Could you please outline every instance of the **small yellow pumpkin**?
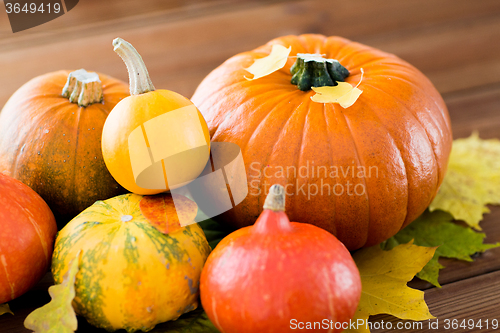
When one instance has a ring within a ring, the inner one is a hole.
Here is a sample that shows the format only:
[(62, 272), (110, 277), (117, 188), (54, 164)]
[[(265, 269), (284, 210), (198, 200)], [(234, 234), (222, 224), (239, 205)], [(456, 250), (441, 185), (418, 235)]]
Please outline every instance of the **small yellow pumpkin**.
[(139, 194), (155, 194), (180, 187), (195, 179), (200, 175), (209, 159), (210, 149), (210, 138), (207, 124), (200, 112), (190, 100), (174, 92), (166, 90), (155, 90), (143, 61), (133, 46), (124, 40), (118, 38), (113, 41), (114, 49), (126, 64), (129, 74), (131, 95), (116, 105), (105, 122), (102, 134), (102, 153), (107, 168), (118, 183), (131, 192)]
[(211, 250), (203, 232), (197, 223), (181, 227), (181, 221), (193, 221), (198, 209), (196, 203), (182, 196), (166, 194), (145, 197), (134, 194), (126, 194), (103, 201), (99, 201), (85, 210), (66, 225), (57, 236), (52, 262), (52, 272), (55, 283), (61, 283), (71, 261), (79, 255), (79, 269), (75, 281), (76, 294), (73, 304), (76, 313), (85, 317), (90, 324), (110, 331), (122, 329), (132, 332), (139, 330), (148, 331), (159, 323), (176, 319), (184, 313), (197, 308), (199, 296), (199, 280), (203, 266)]

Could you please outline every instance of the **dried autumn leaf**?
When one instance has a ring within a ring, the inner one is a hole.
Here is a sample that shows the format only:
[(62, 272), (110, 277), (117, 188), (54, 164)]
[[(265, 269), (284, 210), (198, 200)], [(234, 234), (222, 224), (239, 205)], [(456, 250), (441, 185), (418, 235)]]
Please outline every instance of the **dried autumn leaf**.
[(500, 243), (494, 244), (483, 244), (485, 234), (475, 232), (469, 228), (463, 227), (452, 222), (454, 218), (449, 214), (442, 211), (431, 212), (427, 211), (408, 226), (383, 244), (384, 250), (389, 250), (400, 244), (409, 243), (412, 239), (415, 245), (431, 247), (438, 247), (433, 257), (416, 276), (421, 279), (429, 282), (436, 286), (440, 287), (438, 280), (439, 270), (444, 267), (438, 263), (439, 257), (444, 257), (457, 259), (467, 261), (472, 261), (471, 255), (479, 252), (483, 252), (489, 249), (500, 246)]
[(496, 139), (484, 140), (480, 139), (477, 133), (473, 133), (469, 138), (455, 140), (451, 151), (447, 173), (436, 197), (429, 207), (431, 211), (439, 209), (451, 213), (455, 219), (464, 221), (475, 229), (480, 230), (479, 223), (482, 219), (483, 214), (489, 212), (486, 204), (500, 204), (500, 141)]
[(257, 58), (251, 66), (244, 69), (254, 75), (252, 79), (246, 78), (248, 80), (254, 80), (268, 75), (284, 67), (287, 61), (289, 55), (291, 51), (291, 47), (286, 48), (282, 45), (278, 44), (273, 44), (271, 52), (268, 56), (258, 59)]
[(35, 310), (28, 315), (23, 323), (25, 327), (37, 333), (72, 333), (76, 331), (77, 327), (77, 320), (76, 315), (72, 306), (72, 302), (75, 296), (75, 280), (78, 269), (80, 255), (76, 255), (78, 256), (72, 260), (61, 284), (49, 287), (49, 293), (52, 299), (49, 303)]
[(410, 288), (406, 285), (429, 261), (433, 256), (436, 248), (416, 246), (411, 242), (397, 246), (389, 251), (384, 251), (378, 246), (362, 249), (354, 253), (353, 257), (359, 270), (362, 283), (362, 295), (355, 315), (352, 321), (366, 323), (354, 330), (349, 329), (344, 332), (369, 332), (367, 325), (369, 316), (379, 314), (389, 314), (401, 319), (416, 320), (424, 320), (433, 318), (424, 300), (424, 292)]
[(181, 195), (161, 194), (159, 195), (149, 196), (145, 196), (141, 199), (140, 204), (141, 213), (148, 219), (149, 223), (155, 227), (159, 231), (165, 234), (172, 233), (193, 222), (196, 216), (198, 209), (197, 203)]
[(6, 303), (2, 304), (0, 304), (0, 315), (2, 315), (8, 313), (12, 314), (13, 316), (13, 312), (10, 309), (9, 305)]
[(318, 103), (337, 103), (344, 108), (347, 108), (353, 105), (358, 99), (362, 92), (358, 87), (362, 81), (364, 72), (361, 68), (361, 76), (360, 80), (356, 86), (354, 87), (350, 84), (346, 82), (337, 82), (337, 86), (312, 87), (312, 89), (316, 94), (311, 97), (311, 100)]

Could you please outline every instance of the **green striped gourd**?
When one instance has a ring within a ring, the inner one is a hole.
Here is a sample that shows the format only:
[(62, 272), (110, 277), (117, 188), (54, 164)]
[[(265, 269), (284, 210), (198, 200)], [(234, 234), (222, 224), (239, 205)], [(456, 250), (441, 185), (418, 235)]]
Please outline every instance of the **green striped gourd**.
[[(70, 262), (81, 250), (79, 268), (75, 283), (76, 296), (73, 302), (73, 306), (77, 314), (84, 316), (90, 324), (111, 331), (123, 328), (129, 332), (150, 330), (158, 323), (176, 319), (184, 313), (197, 308), (199, 295), (199, 280), (202, 268), (210, 251), (210, 247), (201, 228), (196, 224), (189, 225), (167, 234), (158, 231), (142, 212), (140, 202), (143, 196), (134, 194), (126, 194), (103, 201), (99, 201), (85, 210), (66, 225), (58, 234), (53, 255), (52, 272), (56, 283), (61, 283)], [(158, 207), (159, 212), (166, 207)]]

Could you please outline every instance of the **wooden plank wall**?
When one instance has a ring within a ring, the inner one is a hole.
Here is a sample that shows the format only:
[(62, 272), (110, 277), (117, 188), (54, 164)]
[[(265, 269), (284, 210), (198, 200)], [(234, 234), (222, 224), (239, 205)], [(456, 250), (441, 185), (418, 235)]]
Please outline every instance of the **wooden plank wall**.
[[(473, 100), (488, 106), (483, 111), (497, 118), (493, 105), (486, 105), (498, 97), (500, 86), (500, 2), (496, 0), (481, 0), (480, 5), (474, 0), (358, 0), (350, 1), (328, 0), (288, 1), (219, 1), (215, 0), (185, 1), (82, 0), (75, 10), (40, 27), (15, 34), (10, 32), (5, 11), (0, 12), (0, 106), (21, 85), (32, 77), (52, 70), (82, 68), (103, 72), (127, 80), (125, 68), (112, 50), (111, 42), (113, 38), (119, 36), (133, 43), (142, 54), (148, 66), (156, 86), (166, 88), (190, 96), (203, 77), (212, 69), (232, 55), (258, 46), (273, 38), (287, 34), (318, 33), (343, 36), (394, 53), (413, 64), (431, 79), (447, 101), (452, 111), (466, 107), (461, 102), (464, 96), (474, 95)], [(474, 125), (487, 137), (494, 136), (496, 132), (484, 119)], [(466, 136), (471, 131), (458, 125), (455, 131), (455, 136)], [(474, 122), (474, 117), (459, 111), (460, 119)]]

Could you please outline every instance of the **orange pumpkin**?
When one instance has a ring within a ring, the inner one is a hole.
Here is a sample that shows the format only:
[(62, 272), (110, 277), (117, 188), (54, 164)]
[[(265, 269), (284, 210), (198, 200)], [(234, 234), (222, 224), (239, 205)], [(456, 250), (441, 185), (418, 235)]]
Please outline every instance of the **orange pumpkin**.
[(225, 237), (210, 254), (202, 271), (200, 283), (200, 291), (202, 304), (209, 318), (220, 331), (225, 333), (290, 332), (297, 327), (297, 322), (328, 322), (329, 332), (340, 332), (354, 315), (361, 296), (361, 282), (359, 272), (348, 250), (336, 237), (322, 229), (306, 223), (290, 222), (284, 210), (285, 199), (284, 188), (279, 185), (272, 185), (265, 202), (263, 211), (253, 226), (242, 228)]
[(41, 197), (26, 185), (12, 178), (0, 173), (0, 266), (0, 304), (7, 302), (23, 294), (35, 285), (46, 273), (50, 263), (53, 250), (53, 245), (57, 230), (56, 222), (52, 213)]
[[(444, 177), (451, 148), (452, 138), (449, 116), (443, 99), (430, 81), (414, 67), (394, 55), (338, 37), (327, 37), (319, 35), (303, 35), (278, 38), (257, 49), (234, 56), (210, 73), (198, 87), (192, 99), (207, 120), (213, 142), (233, 142), (241, 147), (247, 173), (249, 193), (244, 201), (222, 216), (222, 220), (236, 227), (251, 225), (261, 212), (261, 205), (271, 184), (284, 185), (289, 197), (286, 209), (291, 220), (309, 222), (330, 231), (351, 250), (379, 243), (392, 236), (419, 216), (432, 201)], [(301, 91), (292, 81), (291, 69), (298, 53), (322, 54), (329, 59), (336, 59), (351, 73), (344, 80), (354, 86), (360, 81), (363, 67), (364, 77), (359, 86), (363, 93), (353, 105), (345, 109), (338, 104), (313, 102), (311, 98), (315, 93), (311, 90)], [(244, 76), (250, 76), (246, 70), (256, 59), (268, 56), (274, 43), (292, 48), (286, 66), (272, 74), (255, 80), (247, 80)]]
[(126, 192), (110, 175), (102, 159), (101, 146), (101, 134), (103, 125), (108, 114), (117, 103), (128, 95), (128, 85), (120, 81), (102, 74), (88, 73), (83, 70), (73, 72), (61, 71), (49, 73), (32, 79), (16, 91), (7, 102), (0, 114), (0, 171), (27, 184), (45, 200), (54, 213), (60, 227), (80, 212), (98, 200), (105, 199)]

